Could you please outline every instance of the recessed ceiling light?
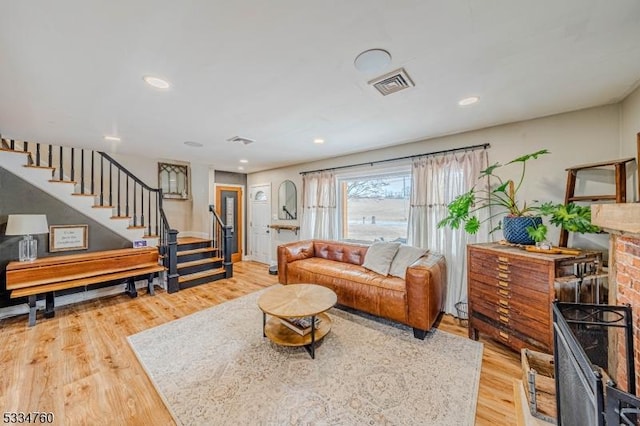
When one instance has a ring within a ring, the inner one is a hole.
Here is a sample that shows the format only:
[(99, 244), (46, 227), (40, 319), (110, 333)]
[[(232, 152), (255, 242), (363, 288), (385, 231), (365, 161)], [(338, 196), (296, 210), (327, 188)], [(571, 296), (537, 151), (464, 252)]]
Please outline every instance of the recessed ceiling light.
[(118, 142), (121, 141), (121, 138), (116, 136), (104, 136), (104, 139), (108, 141), (114, 141)]
[(317, 138), (312, 141), (316, 144), (322, 144), (326, 141), (325, 140), (321, 138)]
[(202, 147), (203, 145), (203, 144), (198, 142), (192, 141), (185, 141), (184, 144), (185, 145), (192, 147)]
[(462, 106), (466, 106), (474, 104), (479, 101), (479, 97), (473, 96), (471, 97), (465, 98), (459, 101), (458, 104), (458, 105)]
[(238, 170), (244, 170), (244, 167), (240, 166), (239, 165)]
[(170, 86), (169, 82), (160, 78), (151, 76), (144, 76), (143, 79), (146, 83), (153, 87), (160, 89), (168, 89)]
[(242, 163), (246, 163), (244, 164), (248, 163), (248, 160), (244, 159), (240, 159), (239, 162)]
[(380, 49), (370, 49), (359, 54), (354, 61), (354, 65), (356, 69), (362, 72), (377, 72), (383, 70), (391, 61), (391, 55), (386, 50)]

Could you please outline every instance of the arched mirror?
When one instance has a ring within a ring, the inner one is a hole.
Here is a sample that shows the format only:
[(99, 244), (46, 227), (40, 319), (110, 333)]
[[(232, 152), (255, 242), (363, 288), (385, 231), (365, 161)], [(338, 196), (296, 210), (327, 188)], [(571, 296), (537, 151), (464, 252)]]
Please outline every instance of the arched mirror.
[(291, 180), (286, 180), (279, 185), (278, 202), (278, 219), (283, 220), (293, 220), (297, 219), (297, 196), (295, 184)]

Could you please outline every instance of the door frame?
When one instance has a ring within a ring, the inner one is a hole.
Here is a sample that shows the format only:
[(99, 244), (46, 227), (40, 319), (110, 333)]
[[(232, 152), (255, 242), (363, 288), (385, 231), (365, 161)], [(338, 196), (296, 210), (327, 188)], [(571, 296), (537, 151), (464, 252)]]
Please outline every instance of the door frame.
[(238, 223), (240, 224), (240, 228), (238, 231), (238, 236), (239, 254), (232, 254), (232, 263), (242, 261), (246, 252), (246, 245), (245, 236), (246, 232), (243, 232), (247, 223), (245, 219), (247, 215), (242, 213), (246, 210), (246, 192), (245, 185), (214, 183), (213, 186), (213, 203), (216, 211), (220, 216), (220, 208), (219, 201), (220, 203), (219, 190), (240, 190), (241, 194), (239, 208)]
[[(248, 206), (247, 215), (248, 220), (247, 227), (248, 231), (247, 234), (249, 235), (252, 230), (253, 217), (253, 211), (251, 207), (252, 199), (252, 193), (255, 187), (268, 186), (269, 188), (269, 215), (267, 220), (270, 224), (272, 220), (273, 210), (273, 199), (272, 201), (273, 193), (273, 186), (271, 181), (258, 184), (253, 184), (249, 185), (249, 189), (247, 193)], [(273, 242), (271, 234), (269, 234), (269, 246), (268, 261), (273, 263), (272, 254), (273, 247)], [(248, 238), (247, 244), (252, 246), (247, 249), (247, 253), (252, 253), (249, 259), (254, 261), (253, 253), (255, 249), (252, 245), (251, 238)]]

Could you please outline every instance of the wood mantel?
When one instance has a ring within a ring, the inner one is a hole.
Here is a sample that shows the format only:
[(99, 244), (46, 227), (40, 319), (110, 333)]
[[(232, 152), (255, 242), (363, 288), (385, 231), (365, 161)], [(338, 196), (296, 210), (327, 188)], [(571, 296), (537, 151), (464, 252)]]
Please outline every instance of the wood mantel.
[(591, 206), (591, 219), (592, 223), (602, 228), (609, 233), (624, 235), (633, 234), (633, 236), (640, 237), (640, 203), (622, 203), (618, 204), (595, 204)]

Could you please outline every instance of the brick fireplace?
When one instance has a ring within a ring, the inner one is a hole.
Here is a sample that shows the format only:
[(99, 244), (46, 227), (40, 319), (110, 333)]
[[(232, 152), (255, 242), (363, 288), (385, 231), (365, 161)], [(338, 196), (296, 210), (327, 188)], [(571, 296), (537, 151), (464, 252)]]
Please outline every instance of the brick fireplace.
[[(636, 383), (640, 385), (640, 204), (634, 203), (625, 204), (605, 204), (592, 206), (592, 222), (610, 233), (609, 274), (609, 304), (616, 305), (628, 304), (632, 307), (633, 323), (633, 337), (635, 365)], [(621, 366), (625, 361), (624, 349), (622, 339), (618, 339), (616, 353), (617, 365), (616, 371), (625, 371)], [(621, 389), (626, 389), (627, 385), (625, 375), (613, 373)]]

